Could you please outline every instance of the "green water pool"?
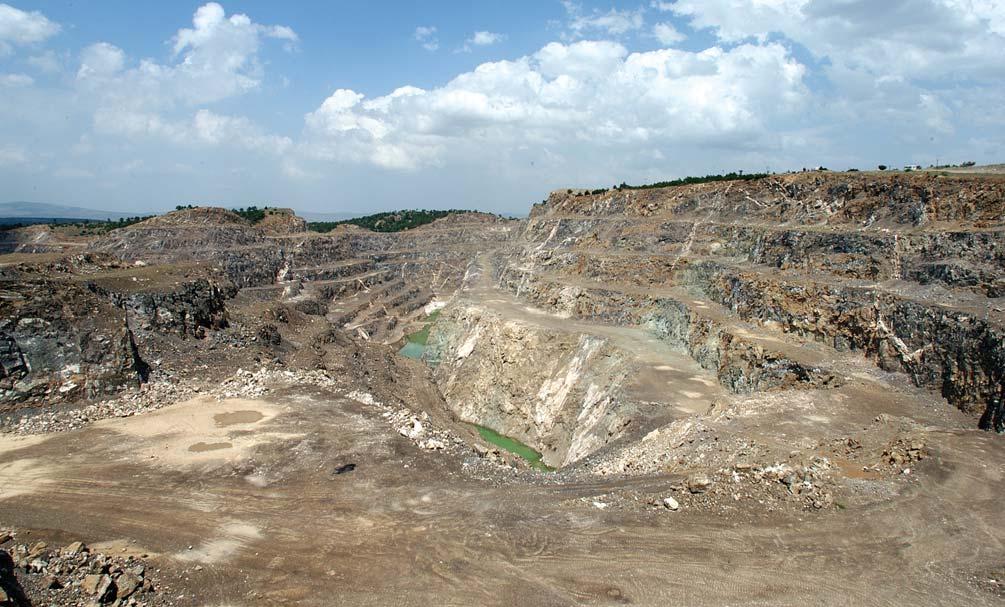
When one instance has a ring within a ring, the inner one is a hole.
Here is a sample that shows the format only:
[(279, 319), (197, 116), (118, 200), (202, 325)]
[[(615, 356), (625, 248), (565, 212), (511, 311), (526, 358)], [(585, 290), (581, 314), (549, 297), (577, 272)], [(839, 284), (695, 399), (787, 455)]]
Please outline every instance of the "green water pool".
[(554, 469), (546, 464), (542, 461), (542, 454), (532, 448), (513, 438), (501, 434), (487, 427), (476, 424), (473, 424), (478, 431), (481, 437), (486, 441), (500, 448), (515, 454), (526, 460), (530, 465), (534, 469), (542, 471), (554, 471)]
[(431, 314), (426, 317), (423, 329), (419, 331), (406, 336), (406, 343), (399, 351), (401, 355), (414, 359), (421, 360), (424, 352), (425, 352), (429, 334), (433, 324), (440, 314), (440, 310), (436, 310)]

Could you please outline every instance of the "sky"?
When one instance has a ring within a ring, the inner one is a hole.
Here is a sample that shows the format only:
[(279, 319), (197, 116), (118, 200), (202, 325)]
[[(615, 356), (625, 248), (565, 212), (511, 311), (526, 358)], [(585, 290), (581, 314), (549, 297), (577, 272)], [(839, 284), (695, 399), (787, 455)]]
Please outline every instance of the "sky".
[(541, 0), (486, 2), (231, 1), (221, 2), (55, 1), (0, 3), (0, 201), (25, 200), (137, 213), (170, 209), (181, 204), (285, 206), (312, 213), (362, 213), (409, 208), (469, 208), (521, 215), (553, 189), (636, 184), (729, 171), (782, 171), (821, 166), (837, 170), (918, 164), (1005, 161), (1005, 0), (695, 0), (620, 2)]

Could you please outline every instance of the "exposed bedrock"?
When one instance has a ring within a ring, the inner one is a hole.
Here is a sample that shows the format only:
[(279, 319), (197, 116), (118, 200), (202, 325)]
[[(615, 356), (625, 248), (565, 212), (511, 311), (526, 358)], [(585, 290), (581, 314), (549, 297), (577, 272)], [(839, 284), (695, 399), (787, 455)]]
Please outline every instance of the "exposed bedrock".
[(3, 295), (0, 299), (0, 412), (34, 404), (50, 404), (81, 398), (93, 398), (110, 394), (127, 387), (136, 387), (145, 378), (147, 367), (140, 357), (125, 318), (125, 313), (101, 297), (78, 285), (54, 281), (26, 281), (2, 282)]
[[(644, 326), (716, 373), (722, 385), (735, 392), (802, 386), (830, 386), (841, 379), (826, 367), (847, 351), (861, 352), (883, 370), (902, 373), (977, 418), (1005, 394), (1005, 318), (1000, 300), (1005, 282), (1004, 182), (929, 175), (903, 176), (817, 174), (656, 189), (611, 191), (595, 195), (556, 193), (535, 207), (519, 242), (510, 251), (498, 283), (523, 299), (572, 317)], [(811, 356), (786, 334), (812, 339), (831, 351)]]
[(813, 337), (839, 350), (861, 350), (885, 370), (907, 373), (916, 384), (936, 390), (952, 404), (972, 413), (982, 413), (992, 397), (1001, 395), (1005, 376), (1005, 330), (974, 314), (930, 303), (922, 303), (864, 287), (842, 287), (824, 283), (770, 279), (705, 263), (686, 268), (681, 279), (701, 290), (707, 297), (726, 306), (743, 318), (780, 325), (785, 331)]
[(126, 311), (130, 327), (141, 330), (176, 334), (182, 336), (202, 337), (207, 329), (221, 329), (228, 325), (226, 301), (236, 294), (237, 290), (231, 283), (219, 284), (204, 278), (177, 284), (168, 290), (125, 292), (108, 291), (92, 282), (86, 286), (93, 291), (108, 298), (116, 306)]
[(648, 416), (644, 404), (634, 401), (626, 392), (626, 383), (634, 371), (632, 356), (603, 337), (572, 331), (555, 331), (527, 322), (505, 318), (483, 307), (463, 304), (447, 309), (436, 323), (430, 335), (426, 357), (436, 362), (434, 377), (448, 405), (462, 421), (480, 424), (524, 442), (542, 453), (545, 463), (556, 467), (569, 464), (597, 450), (639, 424), (638, 416)]
[(600, 287), (571, 286), (527, 272), (511, 268), (503, 277), (502, 285), (527, 300), (568, 317), (594, 320), (614, 324), (645, 327), (675, 350), (687, 354), (705, 369), (714, 373), (724, 387), (734, 393), (745, 394), (763, 390), (831, 387), (841, 382), (829, 371), (823, 361), (804, 362), (795, 357), (790, 344), (775, 342), (758, 337), (753, 330), (720, 313), (712, 306), (695, 301), (684, 291), (676, 297), (649, 294), (641, 290), (618, 290)]

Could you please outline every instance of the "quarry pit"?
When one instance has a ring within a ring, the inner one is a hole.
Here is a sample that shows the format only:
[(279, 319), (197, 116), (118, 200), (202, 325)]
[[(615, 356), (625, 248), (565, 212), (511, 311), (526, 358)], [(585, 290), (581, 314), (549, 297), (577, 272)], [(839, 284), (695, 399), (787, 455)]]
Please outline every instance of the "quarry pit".
[[(349, 225), (314, 234), (291, 212), (279, 212), (259, 226), (223, 209), (187, 208), (97, 236), (77, 237), (37, 227), (5, 232), (0, 257), (0, 539), (12, 566), (0, 565), (4, 591), (34, 604), (70, 604), (94, 599), (82, 575), (103, 575), (123, 593), (140, 562), (143, 581), (120, 604), (413, 605), (753, 604), (992, 605), (1005, 594), (1005, 534), (997, 522), (1002, 497), (1005, 352), (1005, 179), (999, 176), (809, 172), (662, 188), (555, 192), (522, 220), (464, 212), (403, 232), (377, 233)], [(75, 541), (90, 547), (72, 568), (65, 549)]]

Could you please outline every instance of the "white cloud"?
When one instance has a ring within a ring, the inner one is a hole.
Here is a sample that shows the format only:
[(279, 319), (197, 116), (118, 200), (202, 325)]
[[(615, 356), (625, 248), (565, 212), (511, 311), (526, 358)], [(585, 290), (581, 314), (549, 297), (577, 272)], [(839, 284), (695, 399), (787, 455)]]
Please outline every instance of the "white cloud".
[(10, 74), (0, 74), (0, 88), (5, 88), (26, 87), (34, 84), (34, 79), (26, 74), (18, 73), (12, 73)]
[(77, 79), (84, 80), (90, 78), (103, 78), (113, 76), (121, 71), (125, 64), (125, 53), (120, 49), (108, 43), (100, 42), (87, 47), (81, 52), (80, 61), (80, 66), (77, 73)]
[(1005, 3), (993, 0), (841, 0), (677, 0), (671, 9), (677, 14), (689, 18), (694, 28), (712, 28), (722, 41), (735, 42), (751, 38), (765, 40), (770, 33), (778, 33), (805, 46), (817, 57), (828, 58), (837, 68), (884, 76), (925, 79), (1001, 75), (1005, 67)]
[(595, 9), (585, 14), (581, 6), (571, 0), (561, 0), (567, 13), (569, 21), (567, 26), (572, 36), (576, 38), (595, 33), (612, 36), (619, 36), (632, 31), (640, 30), (644, 24), (644, 9), (630, 10), (618, 10), (613, 8), (606, 12)]
[(476, 31), (472, 36), (465, 41), (464, 45), (455, 52), (471, 52), (473, 47), (480, 46), (482, 47), (496, 44), (506, 39), (506, 35), (485, 31)]
[(29, 57), (26, 61), (27, 63), (42, 73), (53, 74), (61, 72), (63, 68), (63, 61), (53, 50), (47, 50), (39, 54)]
[(666, 46), (671, 46), (685, 40), (686, 36), (678, 31), (671, 23), (658, 23), (653, 26), (653, 36), (662, 44)]
[(669, 49), (631, 54), (618, 43), (586, 41), (567, 45), (552, 42), (533, 56), (483, 64), (435, 90), (402, 87), (389, 95), (369, 100), (352, 90), (339, 89), (306, 118), (304, 152), (319, 159), (368, 163), (390, 169), (414, 169), (463, 159), (491, 165), (493, 156), (516, 152), (524, 145), (598, 150), (637, 146), (650, 150), (664, 146), (746, 140), (760, 136), (770, 124), (798, 107), (807, 93), (802, 81), (805, 69), (780, 44), (742, 45), (728, 50), (713, 48), (697, 53)]
[(229, 142), (249, 150), (268, 153), (281, 154), (290, 148), (292, 142), (289, 138), (265, 134), (261, 129), (245, 118), (220, 115), (204, 109), (197, 112), (193, 121), (193, 126), (196, 137), (201, 141), (214, 145), (218, 145)]
[(94, 127), (97, 132), (134, 138), (147, 137), (160, 138), (176, 144), (220, 145), (226, 142), (253, 151), (281, 151), (291, 145), (288, 139), (264, 134), (245, 118), (218, 115), (200, 107), (195, 114), (185, 114), (198, 107), (242, 95), (259, 88), (263, 77), (259, 53), (263, 37), (297, 43), (298, 35), (287, 26), (269, 26), (258, 24), (242, 13), (228, 16), (217, 3), (208, 3), (197, 10), (192, 18), (193, 27), (180, 29), (173, 39), (174, 62), (165, 64), (143, 59), (132, 68), (124, 51), (109, 43), (100, 42), (83, 49), (76, 80), (80, 91), (95, 100)]
[(476, 31), (472, 37), (467, 41), (470, 43), (477, 46), (486, 46), (498, 43), (504, 40), (505, 36), (502, 34), (485, 31)]
[(414, 39), (420, 43), (422, 47), (431, 52), (439, 49), (439, 41), (436, 35), (438, 29), (434, 26), (417, 26), (413, 34)]
[(50, 20), (38, 11), (28, 12), (18, 9), (7, 4), (0, 3), (0, 56), (10, 53), (13, 46), (21, 46), (42, 42), (60, 32), (60, 26)]

